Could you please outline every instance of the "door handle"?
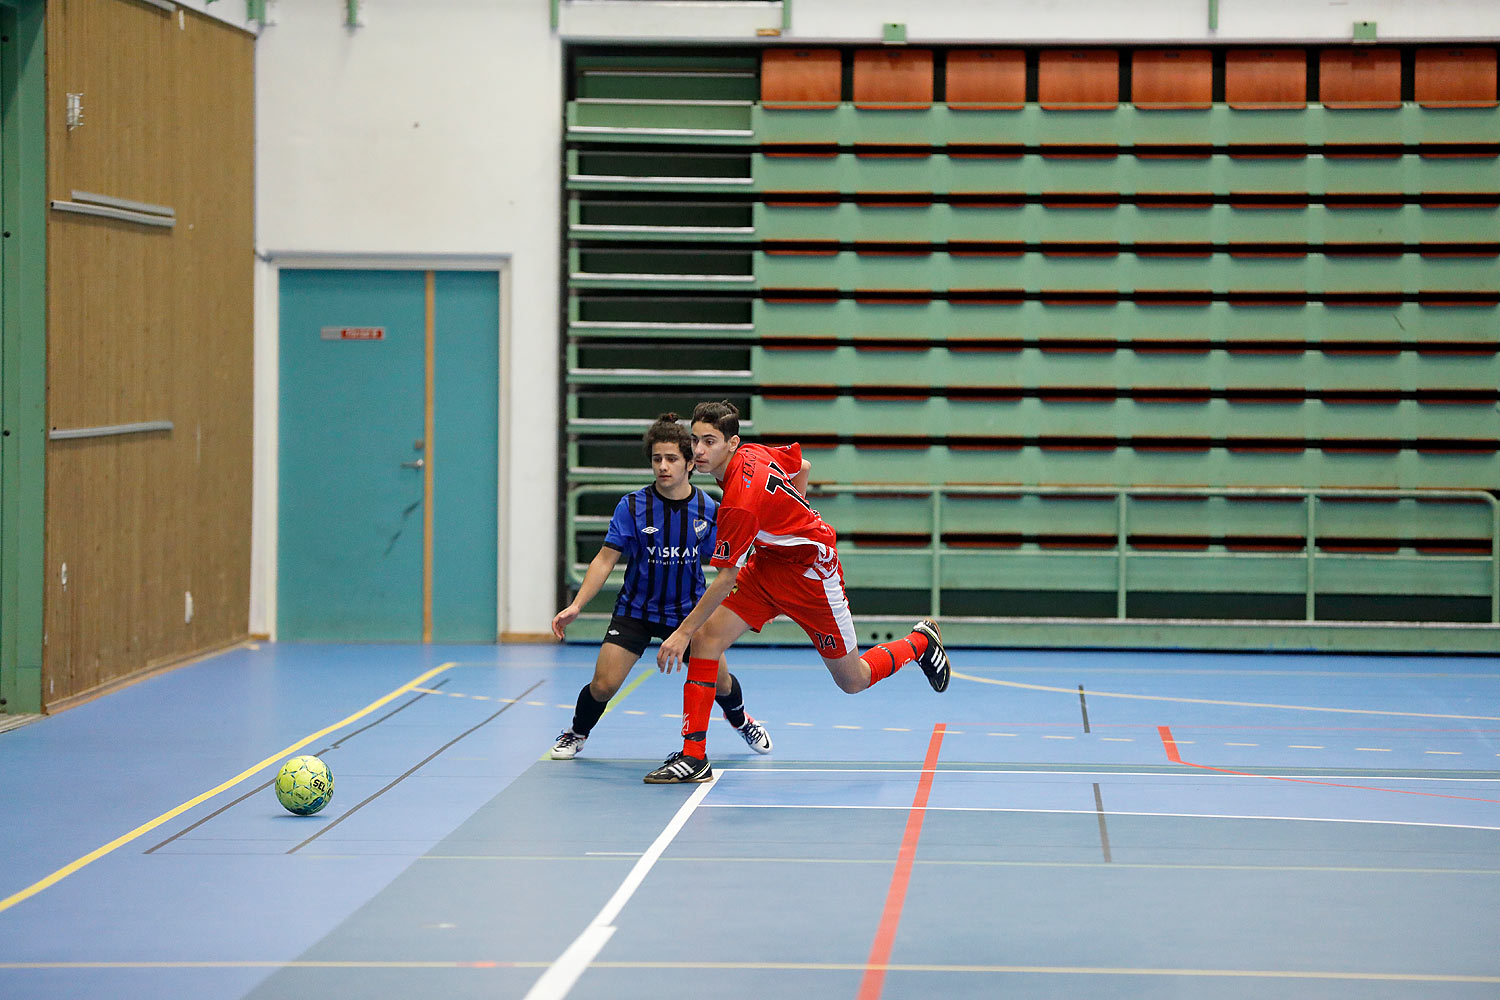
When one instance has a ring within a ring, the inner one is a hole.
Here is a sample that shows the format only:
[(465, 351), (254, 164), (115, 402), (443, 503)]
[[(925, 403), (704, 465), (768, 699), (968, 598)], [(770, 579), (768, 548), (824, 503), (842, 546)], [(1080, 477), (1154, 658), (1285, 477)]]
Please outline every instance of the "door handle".
[(425, 461), (420, 458), (415, 460), (401, 463), (401, 468), (421, 469), (425, 467)]

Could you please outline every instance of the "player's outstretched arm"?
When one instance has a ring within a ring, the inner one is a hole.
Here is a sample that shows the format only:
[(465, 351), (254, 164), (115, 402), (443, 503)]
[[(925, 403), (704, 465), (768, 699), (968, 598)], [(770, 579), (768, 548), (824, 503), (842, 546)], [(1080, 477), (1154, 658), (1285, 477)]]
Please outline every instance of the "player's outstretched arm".
[(721, 568), (693, 609), (672, 634), (659, 647), (657, 659), (659, 671), (667, 673), (673, 672), (686, 664), (687, 651), (692, 638), (729, 594), (733, 588), (739, 568), (734, 565)]
[(807, 492), (809, 482), (811, 465), (810, 461), (803, 459), (799, 471), (793, 475), (792, 482), (797, 491), (805, 497)]
[(567, 626), (580, 614), (582, 609), (599, 593), (618, 560), (620, 551), (608, 546), (603, 546), (590, 564), (573, 602), (556, 614), (551, 625), (555, 637), (560, 640), (564, 639)]

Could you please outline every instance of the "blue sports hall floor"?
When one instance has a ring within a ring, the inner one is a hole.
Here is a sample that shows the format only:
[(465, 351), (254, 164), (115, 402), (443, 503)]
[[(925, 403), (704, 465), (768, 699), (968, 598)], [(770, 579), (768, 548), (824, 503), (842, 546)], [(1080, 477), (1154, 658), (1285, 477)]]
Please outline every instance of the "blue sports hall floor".
[[(750, 709), (772, 732), (774, 753), (758, 757), (719, 719), (710, 734), (715, 780), (701, 785), (644, 786), (641, 775), (679, 744), (680, 679), (643, 660), (577, 760), (543, 760), (592, 669), (595, 646), (421, 647), (264, 644), (240, 647), (0, 735), (0, 998), (376, 998), (949, 997), (1500, 998), (1500, 658), (953, 650), (954, 682), (937, 696), (913, 667), (858, 696), (840, 694), (810, 649), (760, 647), (731, 651)], [(311, 818), (283, 812), (268, 785), (282, 760), (299, 752), (320, 754), (337, 777), (332, 805)]]

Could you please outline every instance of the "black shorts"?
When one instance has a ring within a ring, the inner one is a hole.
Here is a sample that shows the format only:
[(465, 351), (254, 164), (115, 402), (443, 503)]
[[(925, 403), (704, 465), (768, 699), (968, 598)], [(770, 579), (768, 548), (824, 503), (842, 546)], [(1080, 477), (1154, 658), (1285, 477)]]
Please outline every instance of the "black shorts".
[(673, 633), (677, 626), (638, 618), (616, 615), (612, 617), (602, 641), (620, 646), (638, 657), (643, 653), (652, 638), (665, 639)]

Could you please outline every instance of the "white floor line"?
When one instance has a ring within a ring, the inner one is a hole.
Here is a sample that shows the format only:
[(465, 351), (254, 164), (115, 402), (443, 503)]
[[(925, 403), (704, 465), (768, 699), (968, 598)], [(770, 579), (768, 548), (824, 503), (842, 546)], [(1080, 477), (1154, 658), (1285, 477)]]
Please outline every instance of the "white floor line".
[(538, 980), (525, 996), (525, 1000), (563, 1000), (616, 930), (615, 919), (665, 850), (718, 780), (717, 772), (710, 780), (699, 785), (652, 844), (640, 858), (614, 894), (590, 923)]
[[(1259, 820), (1281, 822), (1375, 825), (1445, 829), (1467, 829), (1500, 832), (1500, 826), (1364, 818), (1168, 812), (1152, 811), (1107, 810), (1104, 814), (1109, 817), (1128, 817), (1189, 819)], [(874, 805), (798, 804), (763, 803), (712, 803), (703, 808), (734, 809), (917, 811), (940, 813), (1003, 813), (1098, 816), (1097, 809), (1027, 808), (1023, 807)]]

